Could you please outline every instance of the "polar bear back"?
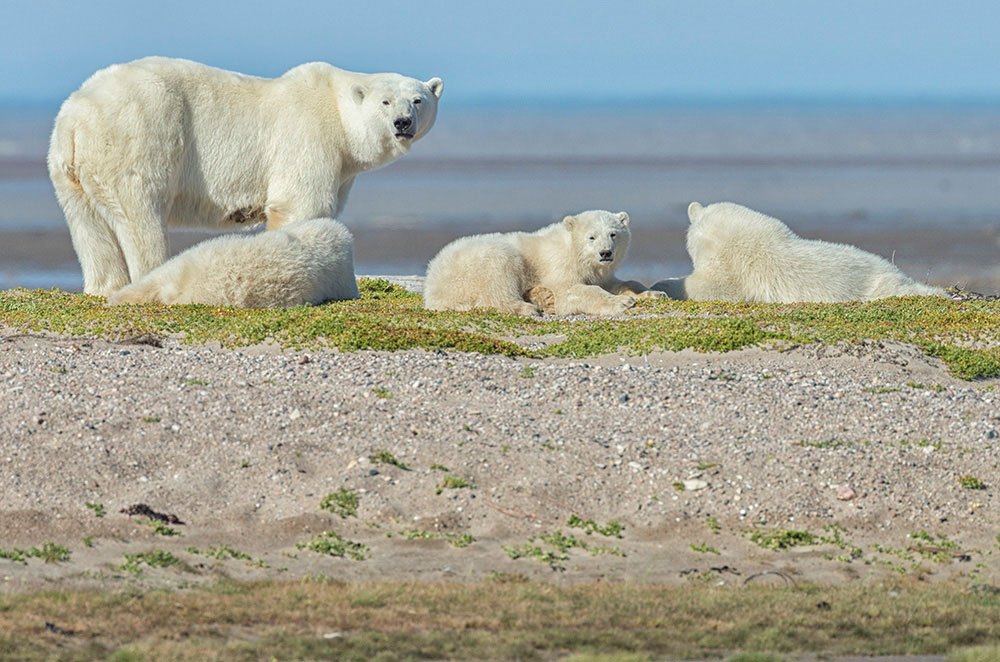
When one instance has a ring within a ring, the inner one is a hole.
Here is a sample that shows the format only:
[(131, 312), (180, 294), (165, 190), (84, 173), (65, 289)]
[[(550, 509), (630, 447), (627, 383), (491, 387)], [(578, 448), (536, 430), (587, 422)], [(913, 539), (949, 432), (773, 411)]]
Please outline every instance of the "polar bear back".
[(522, 254), (519, 241), (521, 233), (491, 233), (460, 238), (445, 246), (428, 264), (424, 290), (425, 307), (432, 310), (470, 310), (474, 308), (502, 308), (504, 302), (522, 299), (534, 279), (533, 270)]
[(135, 283), (128, 285), (109, 297), (109, 304), (144, 302), (168, 304), (202, 303), (211, 305), (253, 308), (283, 307), (359, 297), (353, 263), (353, 239), (345, 226), (331, 219), (324, 218), (293, 222), (280, 230), (248, 236), (223, 236), (203, 242), (174, 257)]
[(799, 237), (780, 221), (745, 207), (731, 203), (717, 203), (705, 207), (693, 202), (689, 210), (691, 222), (688, 234), (688, 249), (694, 264), (694, 272), (684, 281), (689, 298), (751, 301), (776, 303), (802, 301), (831, 302), (874, 299), (907, 295), (940, 295), (943, 291), (914, 281), (885, 259), (852, 246)]

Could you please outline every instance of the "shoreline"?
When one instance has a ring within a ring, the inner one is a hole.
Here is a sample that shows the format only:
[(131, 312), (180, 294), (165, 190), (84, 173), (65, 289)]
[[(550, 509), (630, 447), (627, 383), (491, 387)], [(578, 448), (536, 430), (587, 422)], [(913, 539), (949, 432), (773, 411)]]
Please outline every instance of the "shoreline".
[[(1000, 228), (934, 228), (913, 232), (906, 229), (868, 229), (852, 227), (825, 233), (810, 233), (809, 238), (852, 244), (890, 259), (905, 273), (917, 280), (944, 287), (954, 286), (988, 295), (1000, 294), (1000, 265), (996, 257), (1000, 249)], [(82, 288), (82, 278), (67, 228), (0, 232), (0, 281), (6, 289), (27, 284), (44, 289), (55, 287), (75, 292)], [(355, 240), (355, 265), (357, 273), (384, 273), (395, 276), (422, 275), (427, 262), (446, 244), (470, 231), (448, 226), (419, 227), (349, 226)], [(620, 276), (649, 284), (659, 280), (686, 275), (691, 271), (685, 245), (686, 227), (636, 230), (626, 263), (619, 271)], [(197, 230), (171, 230), (170, 235), (171, 255), (221, 233)], [(480, 231), (511, 231), (517, 228), (509, 224), (489, 224)]]

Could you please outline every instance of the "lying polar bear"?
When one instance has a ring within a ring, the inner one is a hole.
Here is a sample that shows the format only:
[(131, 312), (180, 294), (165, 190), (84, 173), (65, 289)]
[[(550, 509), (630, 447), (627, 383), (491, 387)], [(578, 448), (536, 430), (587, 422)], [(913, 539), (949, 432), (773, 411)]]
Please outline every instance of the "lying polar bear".
[(458, 239), (444, 247), (428, 264), (424, 295), (426, 309), (467, 311), (474, 308), (492, 308), (502, 312), (536, 316), (544, 310), (560, 315), (580, 314), (611, 315), (620, 314), (635, 304), (635, 297), (665, 297), (663, 293), (649, 291), (636, 281), (623, 282), (615, 278), (614, 270), (625, 258), (630, 238), (628, 214), (624, 212), (586, 211), (532, 233), (519, 232), (478, 235)]
[(775, 303), (808, 302), (839, 302), (911, 295), (944, 295), (944, 290), (914, 281), (885, 259), (852, 246), (802, 238), (796, 235), (781, 221), (737, 204), (723, 202), (704, 206), (693, 201), (688, 208), (690, 223), (687, 236), (687, 247), (694, 266), (693, 273), (683, 279), (667, 279), (654, 284), (652, 288), (679, 299), (741, 301)]
[(176, 304), (194, 303), (252, 308), (286, 307), (304, 304), (318, 304), (325, 301), (359, 298), (353, 263), (353, 241), (351, 233), (340, 223), (328, 217), (288, 223), (279, 230), (247, 236), (230, 235), (207, 240), (181, 253), (136, 281), (109, 296), (108, 304), (145, 303)]
[(437, 77), (425, 82), (391, 73), (363, 74), (345, 71), (324, 63), (303, 64), (274, 79), (252, 77), (185, 60), (151, 57), (99, 70), (65, 101), (56, 119), (48, 157), (49, 171), (83, 271), (85, 293), (106, 296), (165, 262), (168, 255), (166, 224), (226, 227), (264, 223), (273, 230), (290, 221), (340, 215), (356, 175), (397, 160), (432, 128), (444, 83)]

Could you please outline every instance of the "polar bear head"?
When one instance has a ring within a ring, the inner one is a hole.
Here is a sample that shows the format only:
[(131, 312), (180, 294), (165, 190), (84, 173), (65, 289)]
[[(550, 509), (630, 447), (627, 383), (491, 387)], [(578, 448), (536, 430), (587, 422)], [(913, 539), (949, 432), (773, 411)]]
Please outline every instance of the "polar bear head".
[[(573, 252), (579, 269), (582, 274), (592, 274), (596, 279), (612, 272), (625, 258), (630, 240), (629, 217), (626, 212), (613, 212), (596, 210), (584, 212), (564, 218), (563, 225), (569, 231)], [(585, 281), (592, 279), (585, 276)]]
[(356, 144), (355, 151), (368, 152), (375, 168), (407, 153), (414, 142), (423, 137), (432, 127), (436, 118), (438, 101), (443, 91), (443, 81), (439, 78), (432, 78), (426, 82), (392, 73), (361, 75), (350, 87), (350, 108), (341, 110), (343, 115), (352, 125), (351, 136)]

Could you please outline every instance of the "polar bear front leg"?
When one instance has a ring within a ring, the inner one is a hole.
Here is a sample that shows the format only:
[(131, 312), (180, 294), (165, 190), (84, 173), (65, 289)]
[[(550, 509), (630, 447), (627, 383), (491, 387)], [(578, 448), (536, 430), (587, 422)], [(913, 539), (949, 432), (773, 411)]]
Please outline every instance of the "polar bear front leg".
[(668, 298), (666, 293), (646, 288), (643, 284), (636, 281), (618, 281), (616, 278), (605, 285), (605, 289), (615, 294), (631, 295), (638, 299), (651, 298)]
[(350, 177), (343, 182), (339, 188), (335, 199), (333, 202), (332, 207), (334, 210), (333, 218), (339, 218), (345, 207), (352, 186), (354, 182), (354, 177)]
[(585, 314), (598, 315), (618, 315), (635, 305), (635, 297), (628, 295), (621, 295), (613, 294), (601, 287), (594, 285), (576, 284), (567, 289), (555, 293), (555, 314), (560, 315)]
[(287, 182), (280, 180), (272, 182), (268, 186), (266, 202), (264, 208), (267, 230), (276, 230), (294, 221), (336, 216), (342, 208), (354, 177), (341, 183), (336, 176), (330, 179), (310, 178)]

